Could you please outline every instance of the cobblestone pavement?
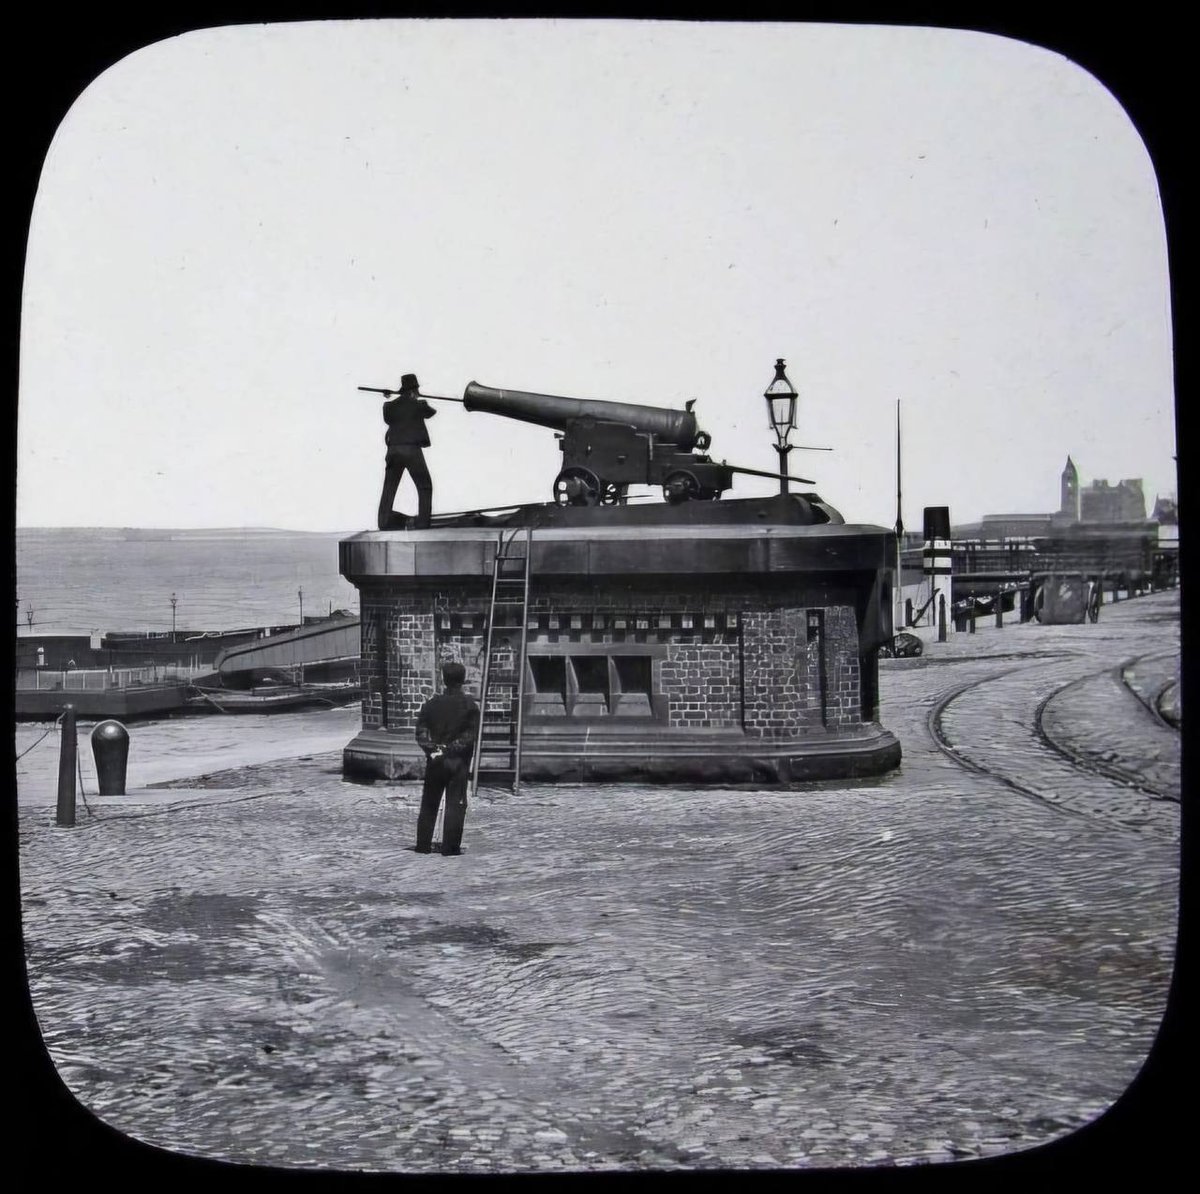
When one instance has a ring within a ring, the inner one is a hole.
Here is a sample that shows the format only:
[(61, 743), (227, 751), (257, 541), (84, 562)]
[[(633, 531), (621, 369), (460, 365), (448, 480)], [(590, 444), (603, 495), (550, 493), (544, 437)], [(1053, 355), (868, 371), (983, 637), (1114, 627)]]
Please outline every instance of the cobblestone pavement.
[(70, 1089), (103, 1120), (139, 1140), (202, 1156), (288, 1167), (459, 1172), (901, 1164), (994, 1154), (1048, 1141), (1092, 1119), (1120, 1096), (1145, 1059), (1165, 1006), (1175, 936), (1180, 806), (1166, 730), (1120, 679), (1122, 665), (1178, 651), (1178, 593), (1160, 593), (1106, 608), (1095, 626), (1014, 626), (957, 637), (882, 667), (883, 719), (904, 744), (902, 768), (877, 780), (773, 790), (547, 786), (471, 804), (462, 857), (413, 854), (417, 787), (342, 783), (337, 754), (228, 772), (93, 804), (74, 830), (54, 829), (50, 804), (21, 807), (22, 890), (32, 995), (49, 1051)]

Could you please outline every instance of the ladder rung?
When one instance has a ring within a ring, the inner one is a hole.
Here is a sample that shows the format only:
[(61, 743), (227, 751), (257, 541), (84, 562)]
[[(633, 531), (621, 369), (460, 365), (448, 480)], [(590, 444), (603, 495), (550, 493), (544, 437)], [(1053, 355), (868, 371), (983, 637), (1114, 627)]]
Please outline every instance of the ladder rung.
[[(492, 599), (486, 627), (489, 648), (485, 662), (486, 681), (480, 698), (481, 722), (476, 749), (474, 782), (476, 787), (486, 778), (495, 784), (517, 790), (521, 715), (516, 695), (521, 691), (523, 659), (517, 660), (511, 637), (520, 632), (522, 647), (529, 627), (529, 587), (531, 533), (527, 528), (519, 541), (516, 533), (507, 538), (500, 536), (494, 558)], [(507, 647), (496, 643), (492, 637), (499, 634), (510, 638)]]

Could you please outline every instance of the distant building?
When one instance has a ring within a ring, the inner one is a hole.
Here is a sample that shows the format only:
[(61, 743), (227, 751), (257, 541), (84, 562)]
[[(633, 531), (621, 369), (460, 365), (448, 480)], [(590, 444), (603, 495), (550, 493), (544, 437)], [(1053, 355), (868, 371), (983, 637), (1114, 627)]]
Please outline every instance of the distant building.
[(1146, 521), (1146, 506), (1141, 479), (1122, 480), (1115, 486), (1110, 486), (1106, 479), (1098, 479), (1081, 491), (1079, 521), (1105, 523), (1139, 521)]
[(1177, 503), (1171, 498), (1156, 497), (1155, 505), (1150, 517), (1151, 521), (1157, 522), (1161, 525), (1178, 526), (1178, 510)]
[(1067, 517), (1072, 521), (1079, 521), (1081, 514), (1080, 492), (1077, 468), (1069, 455), (1061, 476), (1061, 482), (1060, 515)]
[[(984, 515), (980, 522), (953, 527), (953, 538), (957, 540), (976, 539), (990, 540), (1029, 539), (1061, 533), (1065, 528), (1083, 524), (1146, 523), (1146, 504), (1141, 479), (1126, 479), (1113, 486), (1102, 478), (1081, 488), (1078, 469), (1069, 455), (1060, 476), (1060, 505), (1057, 511), (1045, 513), (1005, 513)], [(1162, 524), (1177, 525), (1177, 509), (1173, 500), (1159, 498), (1152, 519)]]
[(1049, 514), (1010, 513), (986, 515), (980, 520), (978, 537), (990, 540), (1004, 538), (1029, 538), (1047, 534), (1050, 528), (1053, 516)]

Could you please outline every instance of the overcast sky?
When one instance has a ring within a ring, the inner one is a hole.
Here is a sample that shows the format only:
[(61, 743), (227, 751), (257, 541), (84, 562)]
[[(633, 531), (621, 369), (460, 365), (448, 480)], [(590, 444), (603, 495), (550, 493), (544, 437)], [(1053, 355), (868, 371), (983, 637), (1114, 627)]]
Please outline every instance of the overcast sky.
[[(776, 465), (762, 394), (781, 355), (801, 396), (795, 441), (836, 450), (793, 454), (792, 467), (851, 522), (895, 522), (895, 401), (903, 401), (905, 525), (919, 529), (922, 506), (948, 504), (957, 523), (991, 512), (1056, 510), (1061, 468), (1070, 452), (1083, 479), (1143, 477), (1148, 500), (1175, 490), (1173, 392), (1165, 237), (1153, 167), (1134, 125), (1100, 82), (1056, 53), (985, 34), (914, 28), (616, 22), (387, 20), (244, 26), (198, 31), (149, 46), (115, 64), (82, 92), (48, 152), (30, 228), (21, 336), (17, 525), (260, 526), (346, 531), (373, 527), (385, 451), (379, 401), (356, 385), (394, 386), (411, 371), (429, 394), (460, 395), (466, 382), (676, 408), (692, 397), (716, 459), (769, 470)], [(431, 425), (435, 512), (548, 499), (560, 459), (552, 431), (441, 403)], [(772, 492), (774, 482), (741, 477), (730, 497)], [(397, 506), (416, 511), (407, 480)]]

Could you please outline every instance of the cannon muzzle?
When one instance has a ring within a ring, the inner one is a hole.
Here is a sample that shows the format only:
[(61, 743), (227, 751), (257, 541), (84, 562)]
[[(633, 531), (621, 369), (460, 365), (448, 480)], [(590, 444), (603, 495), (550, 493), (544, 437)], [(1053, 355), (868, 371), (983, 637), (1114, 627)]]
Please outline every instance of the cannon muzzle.
[(690, 451), (705, 434), (699, 431), (693, 412), (607, 401), (583, 399), (487, 387), (472, 381), (465, 388), (462, 402), (467, 411), (478, 410), (563, 431), (573, 421), (584, 419), (623, 424), (638, 432), (652, 434), (659, 443), (675, 446), (682, 451)]

